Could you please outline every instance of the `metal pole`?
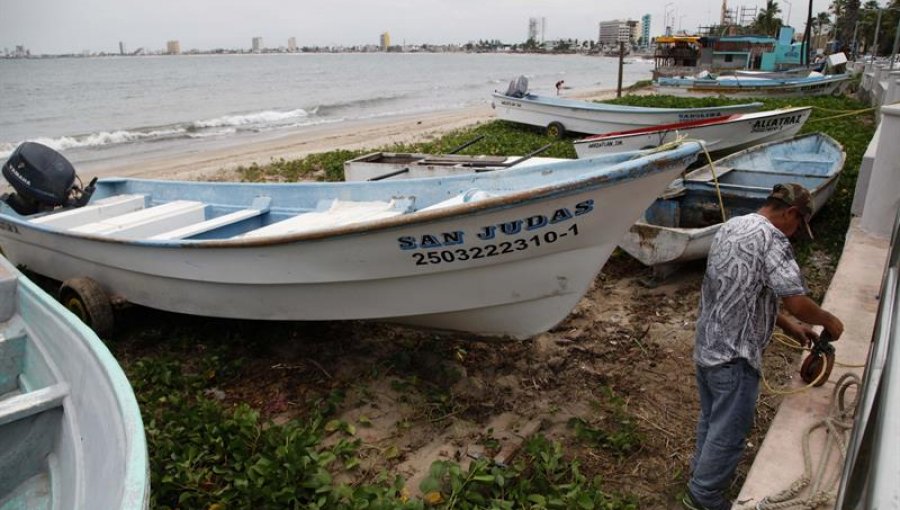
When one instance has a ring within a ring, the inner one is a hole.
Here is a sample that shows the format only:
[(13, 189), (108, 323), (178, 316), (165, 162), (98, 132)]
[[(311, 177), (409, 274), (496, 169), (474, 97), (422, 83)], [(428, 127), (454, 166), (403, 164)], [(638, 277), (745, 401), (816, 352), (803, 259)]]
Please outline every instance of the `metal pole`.
[(855, 61), (858, 55), (858, 42), (857, 40), (859, 24), (860, 24), (859, 20), (856, 21), (852, 39), (853, 43), (852, 50), (852, 59)]
[(619, 48), (619, 54), (618, 75), (617, 98), (621, 98), (622, 88), (623, 68), (625, 48), (625, 43), (622, 41), (620, 41)]
[(878, 42), (882, 12), (882, 9), (878, 9), (876, 28), (874, 36), (872, 56), (872, 62), (874, 63), (876, 57), (878, 52)]
[(898, 19), (898, 23), (897, 27), (895, 31), (895, 37), (892, 49), (892, 53), (891, 57), (889, 70), (893, 71), (894, 62), (897, 54), (900, 49), (900, 19)]

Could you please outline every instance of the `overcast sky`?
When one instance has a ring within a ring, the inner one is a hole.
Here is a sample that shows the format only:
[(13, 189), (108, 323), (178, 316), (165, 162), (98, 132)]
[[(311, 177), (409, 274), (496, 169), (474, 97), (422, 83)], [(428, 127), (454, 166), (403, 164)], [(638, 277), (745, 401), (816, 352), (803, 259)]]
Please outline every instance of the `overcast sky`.
[[(23, 45), (35, 54), (74, 53), (84, 50), (118, 52), (118, 42), (122, 40), (130, 51), (142, 47), (150, 50), (163, 49), (167, 40), (179, 39), (182, 49), (249, 48), (252, 37), (261, 36), (265, 47), (286, 46), (288, 37), (296, 37), (298, 45), (346, 45), (377, 44), (380, 32), (389, 32), (393, 43), (461, 43), (481, 39), (498, 39), (509, 43), (525, 41), (529, 17), (546, 17), (546, 38), (597, 39), (599, 21), (621, 18), (639, 19), (644, 14), (652, 14), (652, 35), (658, 35), (663, 29), (662, 20), (667, 4), (671, 15), (677, 7), (674, 26), (689, 30), (719, 19), (721, 0), (476, 0), (220, 0), (0, 0), (0, 49)], [(790, 8), (790, 21), (801, 32), (808, 2), (779, 0), (785, 19)], [(830, 0), (814, 0), (814, 12), (826, 10)], [(742, 5), (763, 7), (765, 0), (745, 0)], [(728, 5), (741, 5), (735, 0)]]

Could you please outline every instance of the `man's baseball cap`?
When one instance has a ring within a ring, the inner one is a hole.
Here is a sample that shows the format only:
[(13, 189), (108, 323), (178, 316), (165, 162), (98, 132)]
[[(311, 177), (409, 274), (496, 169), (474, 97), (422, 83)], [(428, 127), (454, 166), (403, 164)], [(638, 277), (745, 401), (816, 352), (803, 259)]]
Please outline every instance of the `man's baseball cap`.
[(797, 207), (801, 211), (804, 226), (809, 237), (813, 240), (813, 235), (809, 225), (812, 214), (812, 197), (810, 193), (806, 188), (799, 184), (793, 183), (782, 183), (775, 185), (769, 197), (778, 199), (793, 207)]

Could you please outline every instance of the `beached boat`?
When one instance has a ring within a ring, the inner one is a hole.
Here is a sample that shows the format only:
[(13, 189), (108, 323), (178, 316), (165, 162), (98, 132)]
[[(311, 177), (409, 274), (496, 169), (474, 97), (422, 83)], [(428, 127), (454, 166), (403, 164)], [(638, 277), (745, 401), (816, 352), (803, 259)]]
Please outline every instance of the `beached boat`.
[[(698, 143), (685, 143), (663, 151), (567, 161), (500, 172), (472, 173), (449, 177), (375, 182), (270, 184), (185, 182), (109, 178), (98, 182), (87, 205), (28, 214), (16, 199), (0, 203), (0, 247), (12, 261), (55, 279), (89, 278), (109, 296), (160, 309), (205, 316), (279, 320), (375, 319), (489, 335), (531, 336), (554, 326), (575, 306), (626, 230), (661, 191), (695, 159), (700, 148)], [(4, 172), (21, 194), (23, 180)]]
[(732, 115), (724, 117), (650, 127), (621, 132), (593, 136), (574, 142), (574, 147), (579, 158), (593, 157), (597, 155), (652, 148), (675, 140), (680, 137), (697, 140), (704, 140), (708, 151), (713, 152), (739, 149), (766, 142), (793, 136), (797, 134), (807, 120), (811, 112), (811, 107), (799, 107)]
[(586, 134), (597, 134), (634, 129), (644, 127), (705, 119), (755, 111), (762, 107), (762, 103), (752, 103), (728, 106), (697, 108), (662, 108), (640, 107), (599, 103), (547, 96), (541, 96), (527, 93), (527, 79), (524, 84), (510, 87), (506, 94), (494, 92), (492, 106), (496, 111), (499, 119), (546, 128), (549, 135), (559, 138), (569, 131)]
[[(826, 135), (817, 133), (798, 136), (788, 140), (768, 143), (733, 154), (714, 163), (727, 218), (755, 212), (766, 199), (775, 184), (788, 182), (799, 183), (809, 189), (813, 197), (813, 213), (817, 213), (833, 193), (845, 159), (842, 145)], [(719, 206), (711, 169), (707, 165), (684, 176), (683, 187), (655, 201), (638, 222), (625, 235), (619, 247), (646, 265), (654, 266), (658, 276), (663, 276), (677, 264), (706, 257), (713, 239), (722, 222), (722, 212)]]
[(697, 78), (658, 78), (656, 85), (656, 91), (661, 94), (681, 96), (698, 96), (759, 97), (800, 97), (838, 94), (849, 79), (850, 75), (820, 75), (792, 78), (774, 78), (747, 76), (721, 76), (714, 78), (709, 76)]
[(473, 155), (404, 153), (376, 152), (344, 162), (344, 181), (365, 181), (404, 178), (424, 178), (457, 175), (462, 173), (485, 172), (525, 167), (563, 161), (565, 159), (534, 157)]
[(0, 509), (89, 509), (138, 510), (147, 508), (149, 501), (149, 478), (147, 450), (141, 416), (132, 389), (117, 362), (96, 335), (77, 318), (20, 273), (0, 255)]

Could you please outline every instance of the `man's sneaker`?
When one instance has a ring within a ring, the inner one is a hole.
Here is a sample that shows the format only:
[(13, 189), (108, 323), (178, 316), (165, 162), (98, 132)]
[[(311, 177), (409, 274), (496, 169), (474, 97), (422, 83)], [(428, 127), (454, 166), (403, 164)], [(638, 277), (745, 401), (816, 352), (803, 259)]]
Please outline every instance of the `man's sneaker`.
[(682, 504), (686, 509), (691, 510), (708, 510), (704, 506), (699, 503), (694, 499), (689, 490), (687, 490), (684, 495), (682, 499)]

